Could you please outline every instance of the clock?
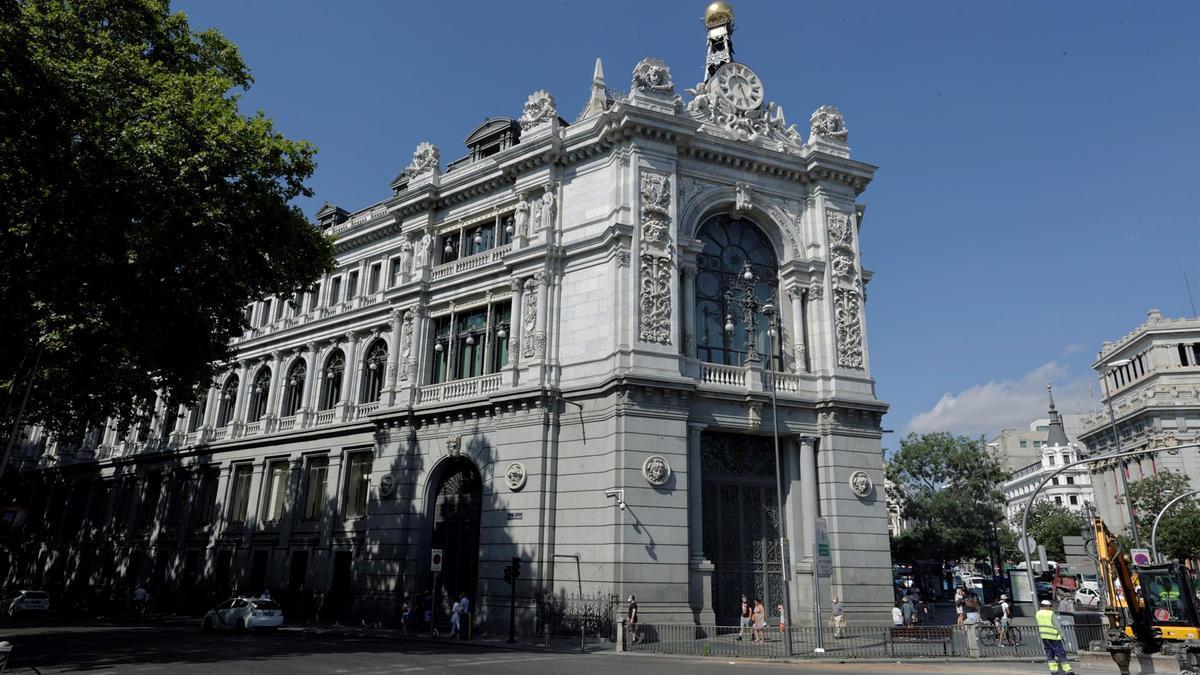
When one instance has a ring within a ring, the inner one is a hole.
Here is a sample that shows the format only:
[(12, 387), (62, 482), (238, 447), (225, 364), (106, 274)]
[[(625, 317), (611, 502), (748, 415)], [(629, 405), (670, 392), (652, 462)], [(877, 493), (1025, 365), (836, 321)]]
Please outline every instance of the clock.
[(712, 83), (715, 88), (715, 93), (738, 109), (744, 111), (759, 108), (764, 100), (763, 87), (761, 81), (753, 70), (740, 63), (731, 62), (720, 67), (714, 75)]

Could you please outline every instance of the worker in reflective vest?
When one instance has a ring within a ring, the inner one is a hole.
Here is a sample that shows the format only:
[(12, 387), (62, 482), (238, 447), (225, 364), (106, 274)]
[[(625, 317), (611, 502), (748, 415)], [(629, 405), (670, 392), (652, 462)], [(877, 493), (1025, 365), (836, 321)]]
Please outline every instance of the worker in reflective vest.
[(1071, 673), (1071, 667), (1067, 659), (1062, 636), (1057, 619), (1052, 608), (1052, 603), (1048, 600), (1042, 600), (1041, 608), (1036, 614), (1039, 633), (1045, 652), (1048, 666), (1050, 673)]

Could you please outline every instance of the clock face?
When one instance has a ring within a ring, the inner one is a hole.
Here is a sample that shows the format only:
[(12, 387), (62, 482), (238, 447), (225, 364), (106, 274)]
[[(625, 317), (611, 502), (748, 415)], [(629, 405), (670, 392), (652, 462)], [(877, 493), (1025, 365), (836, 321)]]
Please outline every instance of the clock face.
[(717, 94), (740, 110), (750, 110), (760, 107), (764, 100), (762, 83), (754, 71), (742, 64), (730, 62), (724, 65), (715, 73), (714, 80)]

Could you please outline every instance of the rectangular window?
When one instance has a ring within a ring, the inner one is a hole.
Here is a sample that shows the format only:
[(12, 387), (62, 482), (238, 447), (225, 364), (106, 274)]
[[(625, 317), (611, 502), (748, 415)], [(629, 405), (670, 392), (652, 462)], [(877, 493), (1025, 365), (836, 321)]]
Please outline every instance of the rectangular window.
[(244, 523), (247, 518), (253, 467), (247, 463), (235, 467), (233, 478), (232, 507), (230, 521), (236, 523)]
[(347, 497), (346, 506), (346, 517), (350, 518), (361, 517), (367, 515), (367, 501), (373, 456), (370, 452), (350, 454), (348, 458), (349, 463), (346, 490)]
[(266, 325), (272, 322), (274, 310), (274, 299), (268, 299), (262, 302), (262, 311), (260, 317), (260, 325)]
[(1177, 347), (1178, 352), (1181, 366), (1188, 366), (1189, 364), (1188, 356), (1185, 344), (1178, 344)]
[(1060, 505), (1062, 504), (1062, 497), (1060, 496), (1055, 496), (1054, 498), (1056, 503)]
[(268, 481), (264, 507), (265, 521), (276, 522), (282, 519), (284, 510), (287, 488), (288, 464), (285, 460), (270, 463), (267, 472)]
[(368, 294), (375, 294), (379, 289), (380, 280), (382, 269), (382, 263), (376, 263), (370, 266), (368, 281)]
[(327, 474), (328, 474), (328, 459), (323, 457), (310, 459), (306, 468), (304, 481), (305, 497), (304, 519), (314, 521), (319, 519), (324, 511)]
[(395, 287), (400, 285), (402, 281), (402, 273), (401, 258), (393, 258), (390, 262), (390, 286)]
[(345, 297), (346, 301), (350, 301), (357, 295), (359, 278), (359, 272), (356, 270), (349, 273), (347, 284)]
[(340, 300), (341, 284), (341, 277), (335, 277), (330, 280), (328, 297), (327, 298), (327, 306), (337, 305)]
[(488, 306), (434, 319), (434, 338), (431, 379), (431, 384), (476, 377), (497, 372), (507, 364), (509, 359), (509, 332), (511, 328), (511, 302), (505, 300)]
[(1019, 442), (1019, 446), (1023, 448), (1027, 447), (1027, 441), (1023, 440)]
[(484, 374), (485, 356), (485, 330), (488, 312), (486, 307), (462, 313), (456, 316), (455, 339), (455, 372), (458, 379), (477, 377)]
[(1069, 498), (1069, 503), (1072, 505), (1077, 505), (1078, 503), (1078, 499), (1076, 495), (1070, 495)]
[(1057, 485), (1059, 484), (1059, 480), (1058, 477), (1054, 477), (1051, 479), (1053, 485)]
[(186, 511), (188, 503), (188, 492), (189, 484), (185, 474), (174, 482), (174, 488), (173, 497), (167, 519), (168, 525), (173, 528), (178, 528), (183, 522), (184, 514)]
[(1200, 343), (1194, 343), (1192, 346), (1193, 357), (1192, 364), (1200, 364)]
[(449, 359), (450, 315), (434, 318), (434, 341), (431, 383), (440, 383), (448, 380), (448, 367)]
[(1049, 455), (1048, 458), (1048, 462), (1049, 466), (1056, 466), (1056, 459), (1054, 455)]
[(279, 321), (283, 317), (285, 306), (289, 304), (287, 298), (276, 298), (275, 304), (274, 321)]
[(205, 471), (202, 481), (202, 494), (199, 503), (199, 516), (196, 522), (202, 526), (212, 525), (216, 520), (218, 504), (219, 471), (215, 469), (210, 469)]
[(1074, 477), (1072, 476), (1067, 476), (1066, 479), (1066, 484), (1071, 485), (1075, 484), (1074, 483)]
[(438, 246), (441, 256), (441, 264), (445, 264), (459, 259), (460, 255), (461, 231), (454, 231), (443, 234), (438, 241)]
[(321, 295), (322, 287), (322, 283), (317, 283), (313, 291), (309, 293), (308, 302), (308, 312), (310, 313), (316, 310), (319, 305), (319, 300)]
[(244, 320), (246, 325), (251, 327), (253, 326), (254, 310), (255, 305), (252, 303), (245, 308), (244, 316)]

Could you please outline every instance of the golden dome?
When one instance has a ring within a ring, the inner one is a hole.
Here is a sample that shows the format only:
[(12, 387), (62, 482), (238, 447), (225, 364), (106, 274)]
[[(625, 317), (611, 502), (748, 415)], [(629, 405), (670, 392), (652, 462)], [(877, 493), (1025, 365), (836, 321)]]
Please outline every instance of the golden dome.
[(718, 0), (709, 4), (705, 11), (704, 22), (707, 28), (713, 28), (723, 24), (732, 23), (734, 16), (733, 10), (730, 4), (722, 0)]

